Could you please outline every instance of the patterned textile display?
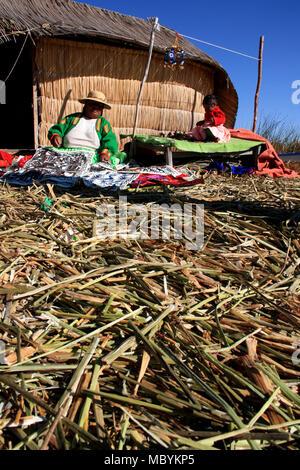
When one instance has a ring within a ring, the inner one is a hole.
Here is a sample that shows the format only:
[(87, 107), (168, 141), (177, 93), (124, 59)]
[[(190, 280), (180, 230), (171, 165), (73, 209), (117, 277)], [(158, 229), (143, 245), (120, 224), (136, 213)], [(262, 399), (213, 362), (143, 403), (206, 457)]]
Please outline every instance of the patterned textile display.
[(200, 183), (191, 171), (187, 170), (184, 173), (170, 166), (160, 167), (141, 167), (122, 164), (113, 169), (109, 163), (105, 162), (100, 162), (93, 164), (94, 151), (83, 149), (76, 149), (62, 150), (45, 147), (38, 150), (32, 158), (26, 162), (23, 168), (12, 168), (5, 172), (0, 179), (0, 181), (5, 181), (11, 184), (27, 186), (33, 183), (34, 181), (42, 184), (49, 183), (64, 188), (70, 188), (77, 184), (82, 183), (87, 187), (94, 188), (116, 190), (122, 190), (132, 185), (134, 186), (141, 185), (142, 181), (137, 179), (143, 175), (145, 179), (151, 179), (151, 184), (166, 184), (173, 185), (183, 184), (188, 185)]
[(57, 149), (44, 147), (37, 150), (33, 158), (24, 165), (24, 170), (29, 171), (39, 169), (39, 171), (45, 175), (73, 177), (77, 176), (77, 177), (81, 176), (87, 172), (91, 165), (95, 150), (81, 149), (59, 150)]
[[(126, 188), (136, 177), (136, 173), (132, 172), (126, 172), (126, 170), (122, 170), (112, 169), (110, 164), (106, 162), (100, 162), (91, 166), (89, 171), (83, 176), (83, 182), (87, 187), (96, 188), (108, 189), (113, 190), (121, 190)], [(120, 165), (116, 167), (126, 168), (126, 165)]]
[(0, 179), (9, 183), (19, 185), (30, 185), (34, 181), (41, 183), (48, 183), (55, 184), (64, 188), (69, 188), (75, 185), (84, 174), (87, 173), (91, 165), (95, 152), (87, 149), (78, 149), (60, 150), (48, 147), (44, 147), (37, 150), (33, 157), (24, 164), (23, 168), (10, 168)]
[(129, 185), (133, 187), (140, 186), (144, 186), (147, 184), (155, 185), (153, 184), (185, 185), (198, 184), (201, 180), (195, 180), (195, 177), (191, 171), (187, 170), (184, 173), (170, 166), (160, 167), (140, 167), (124, 165), (120, 165), (118, 171), (112, 171), (107, 163), (100, 163), (100, 162), (91, 166), (91, 170), (88, 174), (84, 175), (84, 183), (86, 186), (106, 188), (124, 189)]

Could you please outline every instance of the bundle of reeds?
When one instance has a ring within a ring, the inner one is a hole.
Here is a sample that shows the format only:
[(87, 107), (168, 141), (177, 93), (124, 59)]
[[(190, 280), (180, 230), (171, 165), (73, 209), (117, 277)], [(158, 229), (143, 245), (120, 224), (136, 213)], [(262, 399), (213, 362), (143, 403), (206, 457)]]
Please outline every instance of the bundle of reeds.
[(153, 203), (178, 203), (194, 202), (204, 204), (204, 247), (198, 251), (186, 250), (185, 240), (101, 240), (93, 235), (93, 224), (99, 204), (119, 205), (116, 197), (100, 194), (65, 193), (51, 187), (33, 186), (27, 189), (1, 185), (0, 248), (0, 295), (1, 299), (0, 346), (0, 448), (5, 449), (108, 449), (115, 450), (288, 449), (299, 450), (300, 424), (299, 373), (299, 265), (300, 255), (299, 232), (299, 181), (286, 179), (276, 180), (259, 177), (234, 177), (209, 175), (201, 187), (174, 189), (168, 191), (136, 190), (127, 193), (129, 204), (143, 202), (149, 209)]

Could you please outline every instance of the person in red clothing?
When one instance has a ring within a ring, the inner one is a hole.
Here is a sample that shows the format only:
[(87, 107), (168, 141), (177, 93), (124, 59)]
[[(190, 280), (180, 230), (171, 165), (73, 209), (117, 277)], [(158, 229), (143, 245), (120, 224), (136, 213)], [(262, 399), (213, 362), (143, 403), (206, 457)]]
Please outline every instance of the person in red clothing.
[(204, 120), (197, 123), (195, 128), (194, 128), (187, 134), (191, 137), (198, 141), (207, 142), (228, 142), (230, 139), (230, 133), (228, 129), (224, 125), (226, 121), (226, 117), (224, 113), (218, 105), (217, 97), (214, 95), (206, 95), (203, 100), (203, 106), (205, 110)]

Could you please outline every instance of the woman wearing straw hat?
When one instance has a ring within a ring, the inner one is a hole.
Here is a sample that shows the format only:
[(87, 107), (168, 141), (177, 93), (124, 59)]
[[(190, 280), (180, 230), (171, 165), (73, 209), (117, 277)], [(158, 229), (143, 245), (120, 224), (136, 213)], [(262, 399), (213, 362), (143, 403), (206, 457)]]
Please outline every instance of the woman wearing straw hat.
[(90, 91), (87, 97), (79, 100), (79, 102), (84, 104), (82, 112), (70, 114), (49, 129), (48, 137), (53, 147), (60, 148), (82, 148), (95, 149), (97, 152), (97, 161), (109, 161), (112, 156), (116, 154), (118, 149), (117, 140), (110, 124), (102, 115), (104, 108), (111, 109), (111, 107), (106, 101), (106, 97), (102, 92)]

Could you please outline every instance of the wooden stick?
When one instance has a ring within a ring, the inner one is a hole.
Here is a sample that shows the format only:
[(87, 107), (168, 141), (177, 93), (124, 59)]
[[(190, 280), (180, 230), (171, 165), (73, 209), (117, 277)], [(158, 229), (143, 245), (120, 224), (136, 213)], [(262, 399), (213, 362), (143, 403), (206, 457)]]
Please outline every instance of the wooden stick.
[[(136, 106), (136, 111), (134, 124), (133, 129), (132, 141), (133, 141), (135, 136), (139, 113), (139, 108), (143, 90), (148, 74), (150, 66), (154, 41), (155, 33), (158, 29), (158, 18), (156, 17), (153, 24), (150, 40), (149, 52), (148, 53), (148, 58), (145, 70), (143, 79), (141, 83), (140, 89)], [(133, 145), (131, 145), (130, 152), (132, 154)]]
[(259, 51), (258, 68), (258, 78), (256, 92), (255, 96), (254, 111), (254, 118), (253, 122), (252, 131), (255, 132), (256, 126), (257, 118), (258, 100), (261, 82), (262, 72), (262, 60), (263, 50), (264, 40), (264, 36), (261, 36), (260, 39)]

